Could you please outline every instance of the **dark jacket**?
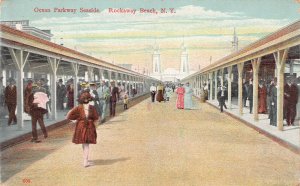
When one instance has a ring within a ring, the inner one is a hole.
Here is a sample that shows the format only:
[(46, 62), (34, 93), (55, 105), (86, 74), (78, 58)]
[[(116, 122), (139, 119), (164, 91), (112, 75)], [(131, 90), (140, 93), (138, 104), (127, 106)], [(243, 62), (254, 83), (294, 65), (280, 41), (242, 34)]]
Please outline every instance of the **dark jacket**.
[(249, 84), (248, 89), (248, 99), (251, 100), (253, 99), (253, 85), (251, 84)]
[(5, 89), (5, 103), (10, 104), (16, 104), (17, 102), (17, 91), (16, 86), (12, 86), (14, 87), (12, 89), (9, 84)]
[(298, 92), (297, 87), (293, 84), (292, 83), (290, 87), (287, 83), (284, 87), (284, 93), (288, 95), (284, 95), (284, 101), (287, 103), (285, 104), (296, 105), (298, 101)]
[(111, 91), (110, 97), (110, 101), (115, 102), (117, 102), (119, 98), (119, 91), (117, 87), (110, 87), (110, 93)]

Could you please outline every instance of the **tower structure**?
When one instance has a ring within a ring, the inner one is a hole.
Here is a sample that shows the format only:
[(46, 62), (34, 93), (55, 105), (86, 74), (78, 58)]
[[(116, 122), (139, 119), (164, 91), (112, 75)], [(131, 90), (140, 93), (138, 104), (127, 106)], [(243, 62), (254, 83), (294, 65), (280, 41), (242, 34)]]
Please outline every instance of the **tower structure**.
[(161, 74), (161, 67), (160, 54), (159, 47), (157, 46), (155, 46), (154, 51), (152, 56), (153, 70), (153, 74)]
[(233, 37), (232, 46), (232, 52), (234, 52), (238, 51), (238, 37), (237, 36), (235, 26), (234, 29)]
[(188, 53), (183, 39), (183, 42), (181, 48), (182, 49), (181, 56), (180, 72), (181, 77), (187, 76), (188, 75), (190, 71), (189, 70), (189, 66)]

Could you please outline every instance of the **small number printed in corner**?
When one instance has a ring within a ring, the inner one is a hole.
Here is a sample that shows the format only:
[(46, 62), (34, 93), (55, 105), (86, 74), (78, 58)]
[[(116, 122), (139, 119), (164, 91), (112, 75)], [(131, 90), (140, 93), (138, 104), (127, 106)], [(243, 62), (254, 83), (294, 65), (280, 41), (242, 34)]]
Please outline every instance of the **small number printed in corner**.
[(30, 184), (31, 183), (31, 179), (27, 178), (23, 178), (25, 179), (22, 179), (23, 184)]

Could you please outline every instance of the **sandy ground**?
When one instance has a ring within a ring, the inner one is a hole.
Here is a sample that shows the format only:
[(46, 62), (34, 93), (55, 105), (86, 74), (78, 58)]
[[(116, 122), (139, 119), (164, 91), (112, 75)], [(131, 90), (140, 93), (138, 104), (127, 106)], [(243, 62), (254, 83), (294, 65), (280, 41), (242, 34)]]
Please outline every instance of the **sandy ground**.
[(240, 122), (204, 103), (199, 103), (195, 100), (195, 110), (176, 110), (175, 105), (175, 96), (170, 102), (162, 103), (151, 103), (150, 98), (122, 113), (105, 124), (98, 127), (98, 144), (90, 146), (91, 153), (90, 158), (94, 166), (83, 168), (82, 150), (81, 145), (72, 144), (71, 139), (74, 128), (72, 124), (63, 127), (50, 133), (50, 137), (39, 144), (34, 144), (26, 142), (6, 150), (1, 153), (1, 173), (3, 185), (36, 185), (40, 186), (49, 185), (75, 186), (80, 185), (176, 185), (289, 185), (297, 185), (300, 180), (300, 157), (294, 153)]

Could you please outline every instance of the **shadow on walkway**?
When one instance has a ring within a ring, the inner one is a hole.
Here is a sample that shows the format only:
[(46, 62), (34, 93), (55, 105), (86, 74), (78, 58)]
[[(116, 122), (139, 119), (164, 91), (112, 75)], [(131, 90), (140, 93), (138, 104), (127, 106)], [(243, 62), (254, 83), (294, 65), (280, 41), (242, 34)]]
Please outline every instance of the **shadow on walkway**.
[(132, 159), (130, 158), (117, 158), (115, 159), (109, 159), (101, 160), (103, 159), (94, 160), (90, 161), (95, 165), (110, 165), (115, 163), (120, 162), (126, 161)]

